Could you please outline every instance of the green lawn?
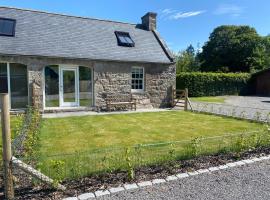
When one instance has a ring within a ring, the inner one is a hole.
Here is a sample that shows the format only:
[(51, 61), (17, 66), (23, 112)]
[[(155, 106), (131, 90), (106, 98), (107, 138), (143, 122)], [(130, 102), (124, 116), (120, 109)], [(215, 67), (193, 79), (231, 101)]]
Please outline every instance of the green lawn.
[[(179, 111), (162, 112), (123, 114), (116, 114), (93, 116), (71, 117), (65, 118), (43, 119), (40, 136), (38, 154), (38, 158), (24, 158), (31, 160), (25, 162), (37, 161), (39, 169), (47, 175), (57, 180), (70, 179), (76, 178), (96, 173), (101, 173), (105, 171), (112, 171), (122, 169), (127, 169), (128, 163), (135, 167), (136, 166), (147, 165), (174, 159), (187, 159), (199, 155), (210, 153), (216, 153), (220, 151), (234, 151), (243, 144), (248, 145), (247, 148), (251, 147), (250, 145), (256, 146), (256, 142), (258, 138), (262, 138), (266, 141), (270, 140), (264, 133), (262, 124), (218, 116)], [(12, 137), (20, 126), (23, 117), (11, 117)], [(262, 136), (254, 135), (245, 136), (245, 142), (242, 141), (241, 136), (227, 136), (225, 135), (242, 133), (256, 131), (262, 133)], [(197, 137), (214, 137), (216, 136), (223, 136), (218, 138), (203, 140), (200, 146), (192, 140)], [(138, 144), (151, 144), (156, 143), (156, 145), (131, 147)], [(158, 143), (171, 142), (180, 141), (179, 143), (171, 144), (157, 144)], [(1, 137), (0, 139), (0, 148), (1, 146)]]
[(65, 118), (44, 119), (41, 131), (40, 148), (41, 154), (45, 156), (55, 154), (72, 153), (76, 151), (88, 151), (89, 149), (98, 148), (122, 146), (131, 146), (136, 144), (155, 143), (169, 141), (174, 141), (187, 140), (196, 137), (202, 136), (207, 137), (247, 131), (251, 131), (259, 129), (263, 125), (245, 121), (211, 115), (200, 114), (188, 112), (182, 112), (174, 111), (172, 112), (144, 113), (113, 115), (73, 117)]
[[(42, 172), (55, 179), (71, 179), (93, 174), (122, 169), (127, 169), (128, 163), (134, 166), (148, 165), (173, 159), (187, 159), (199, 155), (210, 153), (216, 153), (220, 151), (234, 151), (240, 147), (242, 143), (241, 136), (224, 136), (230, 134), (239, 134), (252, 131), (258, 131), (263, 132), (263, 125), (257, 123), (211, 115), (177, 111), (169, 111), (167, 112), (162, 112), (126, 114), (74, 117), (65, 118), (43, 119), (40, 138), (39, 167)], [(212, 137), (215, 136), (223, 136), (217, 138), (204, 140), (201, 146), (196, 148), (197, 142), (194, 143), (192, 139), (199, 137)], [(162, 143), (171, 141), (182, 141), (175, 144), (160, 144), (156, 145), (131, 147), (137, 144)], [(253, 138), (260, 138), (249, 135), (246, 145), (255, 145)]]
[(216, 103), (224, 103), (225, 101), (225, 97), (191, 97), (190, 99), (193, 101), (201, 102)]

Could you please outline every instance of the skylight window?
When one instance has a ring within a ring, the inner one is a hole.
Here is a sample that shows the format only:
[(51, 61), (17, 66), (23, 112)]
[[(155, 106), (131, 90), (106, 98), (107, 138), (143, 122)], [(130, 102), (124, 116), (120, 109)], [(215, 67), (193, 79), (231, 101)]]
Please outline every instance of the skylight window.
[(134, 47), (135, 45), (134, 41), (131, 38), (129, 34), (130, 33), (124, 32), (120, 32), (116, 31), (115, 33), (117, 38), (118, 44), (120, 46), (130, 47)]
[(0, 18), (0, 36), (14, 36), (15, 34), (15, 28), (16, 20), (12, 19)]

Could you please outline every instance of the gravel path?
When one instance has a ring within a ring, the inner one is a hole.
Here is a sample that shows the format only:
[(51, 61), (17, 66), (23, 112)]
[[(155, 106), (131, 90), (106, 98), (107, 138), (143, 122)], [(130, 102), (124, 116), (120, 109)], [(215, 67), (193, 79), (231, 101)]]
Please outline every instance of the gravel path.
[(267, 161), (259, 162), (243, 166), (236, 167), (206, 174), (202, 174), (195, 176), (177, 180), (148, 187), (139, 190), (139, 189), (117, 193), (110, 196), (105, 196), (97, 199), (108, 200), (173, 200), (189, 199), (202, 200), (220, 200), (218, 199), (227, 200), (266, 200), (270, 199), (270, 162), (268, 159)]

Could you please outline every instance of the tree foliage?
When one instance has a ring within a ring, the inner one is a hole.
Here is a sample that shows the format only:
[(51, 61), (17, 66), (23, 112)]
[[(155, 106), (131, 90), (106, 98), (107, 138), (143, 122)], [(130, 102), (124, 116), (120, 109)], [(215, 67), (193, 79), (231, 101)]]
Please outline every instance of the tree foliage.
[(260, 70), (267, 67), (270, 62), (269, 58), (270, 52), (270, 37), (261, 37), (254, 28), (247, 26), (219, 26), (210, 34), (209, 41), (202, 47), (202, 51), (199, 56), (201, 63), (201, 71), (210, 71), (233, 72), (248, 72)]
[(200, 67), (199, 66), (199, 61), (197, 55), (198, 54), (194, 47), (191, 45), (189, 45), (186, 50), (181, 51), (177, 54), (175, 55), (176, 59), (176, 65), (177, 73), (184, 72), (189, 72), (198, 71)]

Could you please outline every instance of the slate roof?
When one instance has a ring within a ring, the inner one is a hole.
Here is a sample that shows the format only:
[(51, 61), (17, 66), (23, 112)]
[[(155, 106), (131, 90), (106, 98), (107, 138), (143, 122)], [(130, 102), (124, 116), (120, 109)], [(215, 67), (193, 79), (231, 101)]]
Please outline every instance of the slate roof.
[[(159, 63), (172, 63), (171, 55), (166, 45), (157, 33), (138, 28), (138, 25), (126, 23), (79, 17), (36, 11), (13, 8), (5, 7), (0, 7), (0, 17), (16, 19), (16, 28), (15, 37), (10, 37), (0, 36), (0, 54), (11, 55), (18, 55), (41, 56), (67, 58), (76, 58), (96, 60), (105, 60), (128, 61), (142, 62)], [(129, 33), (135, 43), (135, 47), (122, 47), (117, 45), (117, 40), (114, 31), (123, 31)]]

